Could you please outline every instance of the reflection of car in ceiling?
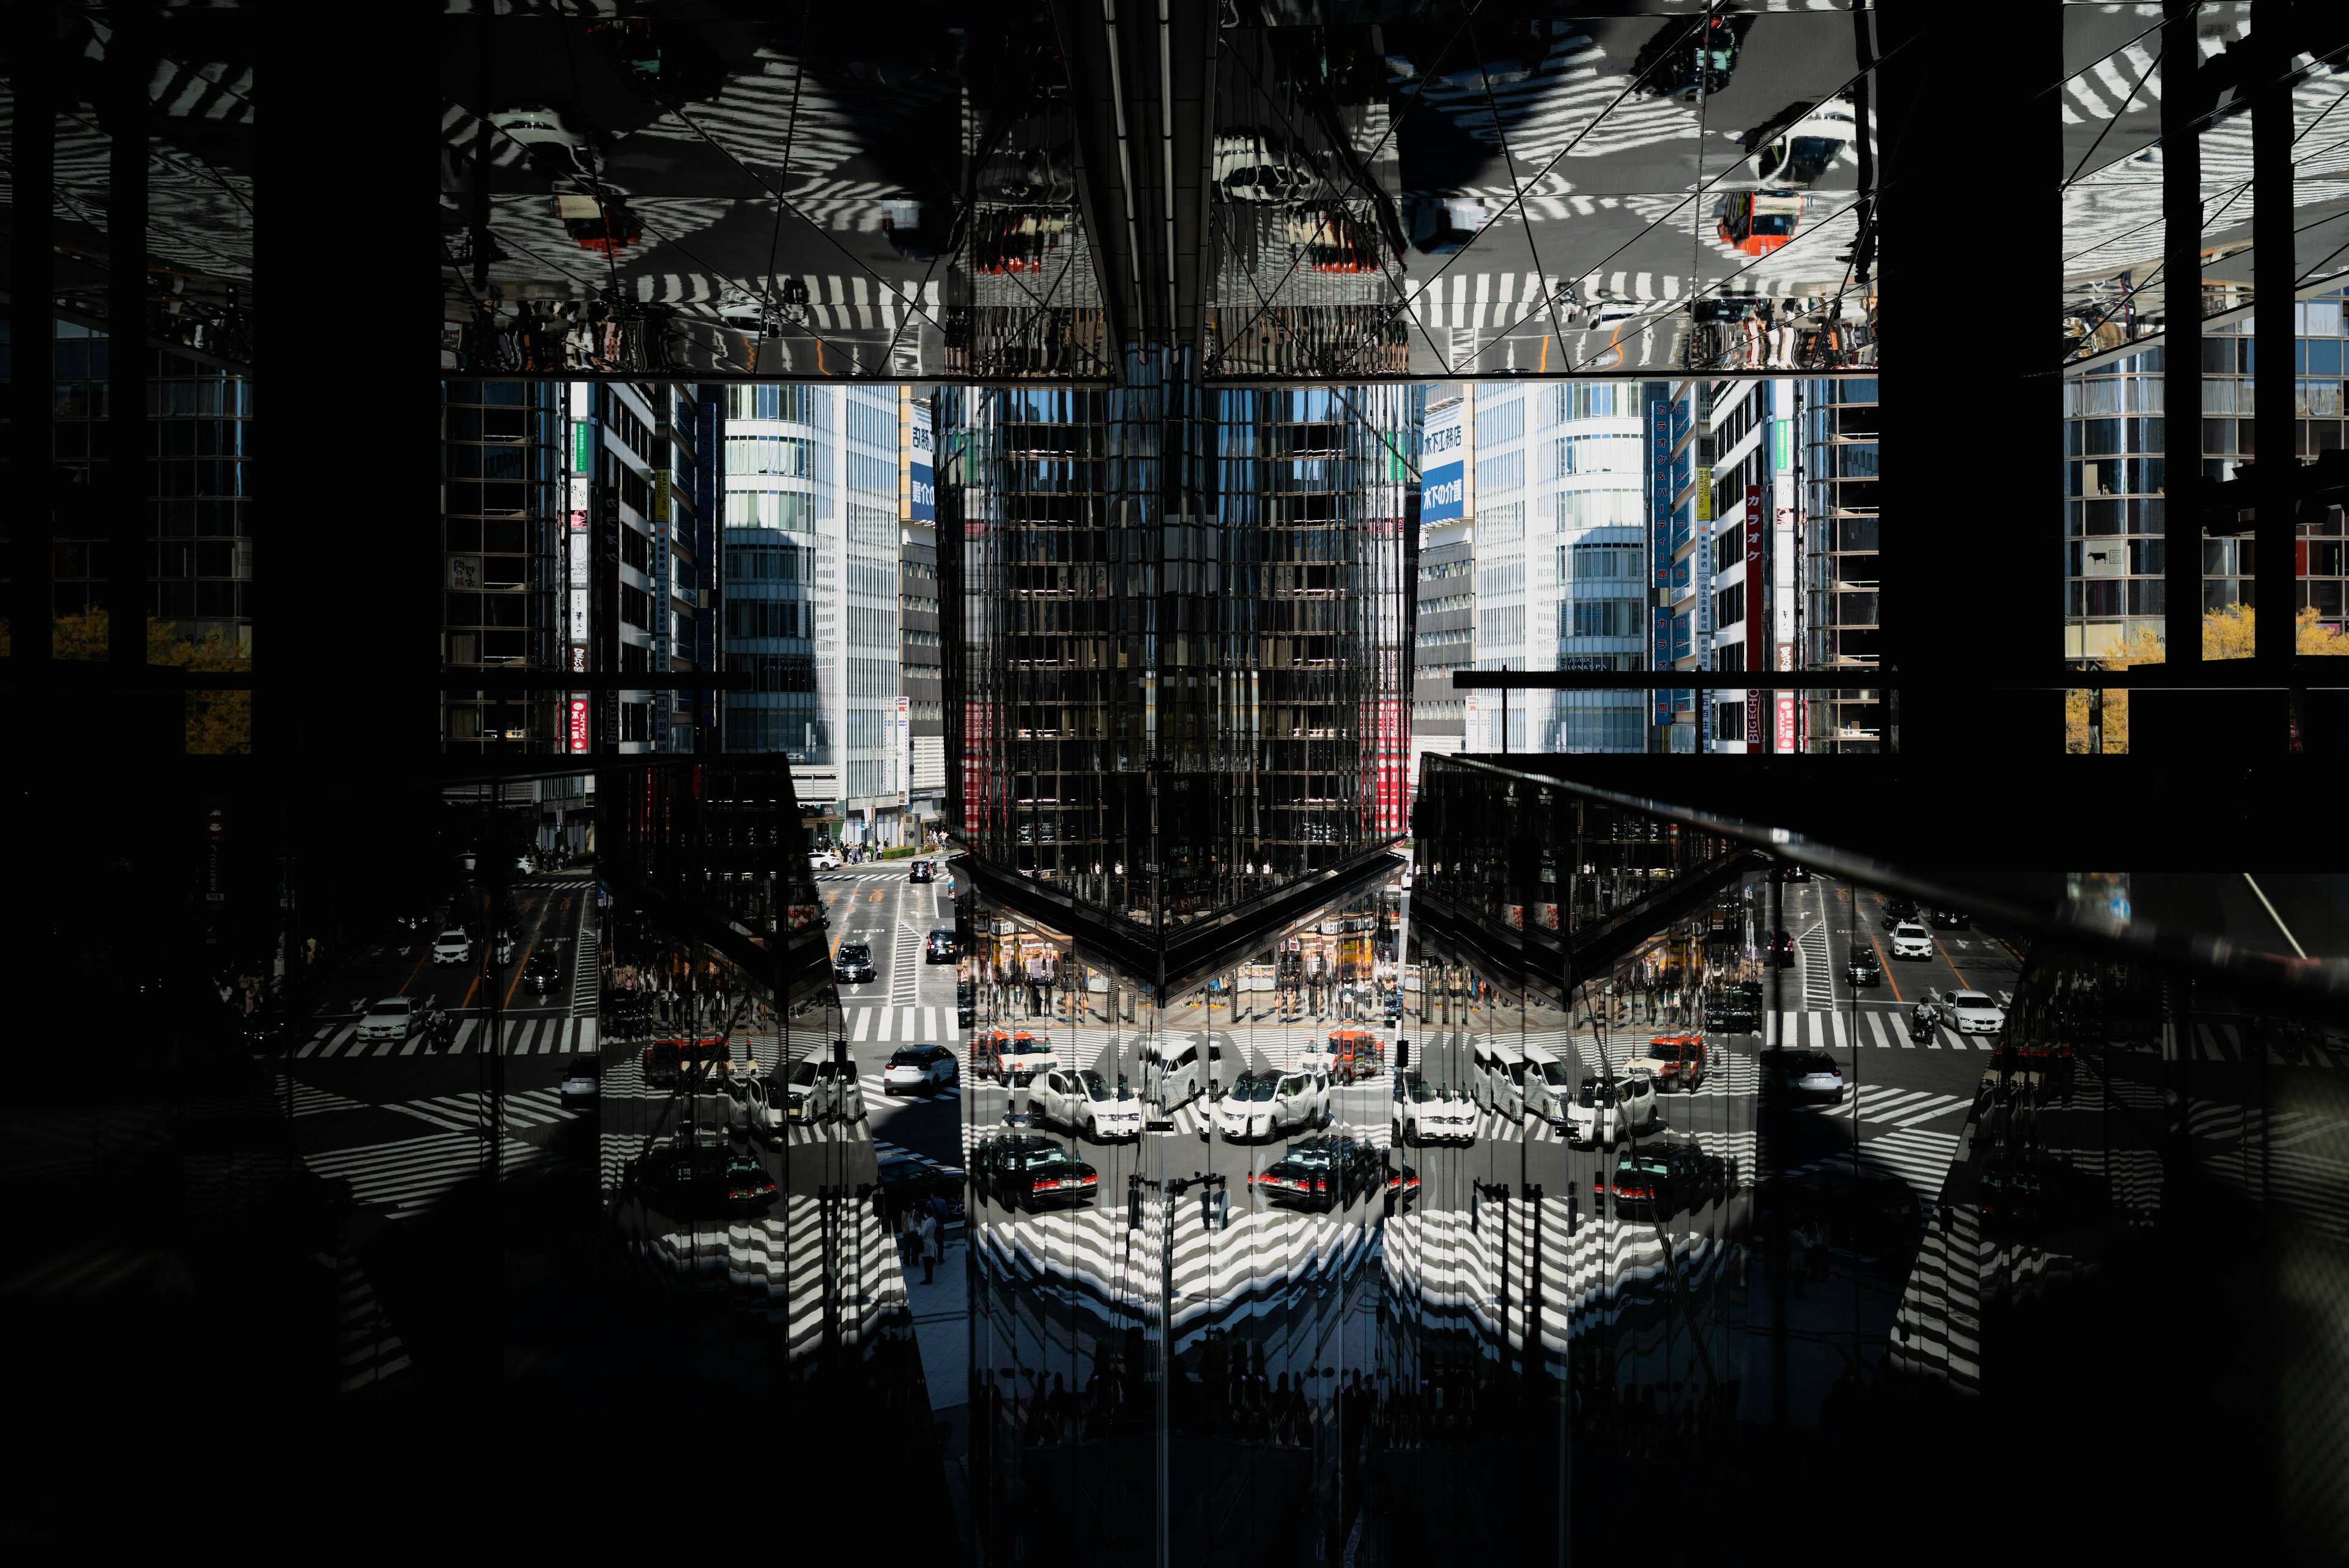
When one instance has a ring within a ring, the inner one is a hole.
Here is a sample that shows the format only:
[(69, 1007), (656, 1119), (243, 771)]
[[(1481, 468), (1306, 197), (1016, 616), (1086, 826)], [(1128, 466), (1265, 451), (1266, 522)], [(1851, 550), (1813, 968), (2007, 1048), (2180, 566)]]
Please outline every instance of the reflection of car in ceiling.
[(1799, 106), (1748, 135), (1744, 144), (1754, 152), (1755, 179), (1764, 185), (1806, 188), (1815, 184), (1855, 137), (1855, 117), (1849, 101), (1837, 98), (1807, 109)]
[(555, 199), (557, 214), (569, 236), (585, 250), (611, 255), (641, 239), (640, 223), (617, 197), (600, 202), (592, 195), (558, 193)]
[(898, 254), (911, 260), (929, 262), (949, 248), (950, 220), (948, 204), (942, 201), (921, 201), (900, 199), (882, 202), (881, 229)]
[(632, 92), (646, 99), (665, 104), (717, 98), (723, 83), (726, 63), (695, 23), (638, 17), (596, 22), (584, 28), (584, 34), (616, 67)]
[(590, 176), (594, 171), (594, 156), (586, 131), (574, 128), (571, 119), (562, 110), (544, 105), (519, 105), (492, 111), (487, 118), (493, 128), (523, 147), (534, 170), (543, 177), (554, 178), (568, 175)]
[(1797, 192), (1733, 192), (1723, 197), (1716, 211), (1718, 237), (1724, 244), (1747, 255), (1763, 255), (1784, 245), (1793, 237), (1806, 206), (1806, 198)]
[(996, 275), (1038, 271), (1046, 257), (1060, 245), (1068, 225), (1066, 218), (1049, 212), (997, 211), (982, 213), (974, 221), (970, 248), (971, 266), (976, 273)]
[(1291, 260), (1309, 269), (1324, 273), (1361, 274), (1377, 272), (1381, 263), (1376, 232), (1337, 205), (1304, 207), (1287, 216), (1286, 226)]
[(1669, 98), (1688, 103), (1726, 88), (1736, 66), (1743, 39), (1754, 23), (1751, 15), (1671, 17), (1642, 47), (1632, 64), (1638, 96)]
[(979, 197), (1021, 204), (1057, 205), (1075, 200), (1076, 185), (1072, 159), (1067, 148), (1006, 147), (990, 157), (982, 167), (975, 184)]
[(1323, 179), (1311, 153), (1264, 131), (1218, 135), (1216, 140), (1212, 174), (1219, 190), (1229, 199), (1266, 202), (1295, 201), (1311, 194)]
[(1454, 254), (1467, 245), (1490, 220), (1486, 204), (1481, 198), (1455, 197), (1448, 198), (1412, 198), (1409, 219), (1412, 242), (1425, 254)]

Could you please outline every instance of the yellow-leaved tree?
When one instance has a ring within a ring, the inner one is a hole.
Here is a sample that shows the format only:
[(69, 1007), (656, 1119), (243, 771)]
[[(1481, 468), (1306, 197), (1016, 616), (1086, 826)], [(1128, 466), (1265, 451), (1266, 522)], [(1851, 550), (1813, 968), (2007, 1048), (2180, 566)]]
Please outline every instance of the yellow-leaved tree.
[[(2202, 628), (2203, 658), (2209, 661), (2251, 658), (2255, 650), (2256, 612), (2251, 607), (2237, 604), (2205, 613)], [(2300, 610), (2294, 627), (2295, 652), (2302, 655), (2349, 656), (2349, 636), (2322, 624), (2314, 608)], [(2143, 627), (2112, 654), (2097, 662), (2105, 670), (2164, 662), (2167, 651), (2158, 634)], [(2128, 749), (2127, 691), (2107, 688), (2103, 693), (2103, 752), (2124, 754)], [(2092, 751), (2092, 693), (2084, 690), (2066, 693), (2066, 752), (2085, 754)]]
[[(185, 748), (189, 754), (250, 754), (252, 748), (252, 694), (249, 691), (192, 690), (185, 693)], [(215, 628), (198, 640), (180, 637), (173, 623), (150, 617), (146, 620), (146, 663), (200, 671), (244, 674), (252, 670), (251, 658), (240, 646), (228, 642)], [(57, 660), (102, 661), (109, 657), (110, 616), (103, 607), (53, 618), (51, 656)]]

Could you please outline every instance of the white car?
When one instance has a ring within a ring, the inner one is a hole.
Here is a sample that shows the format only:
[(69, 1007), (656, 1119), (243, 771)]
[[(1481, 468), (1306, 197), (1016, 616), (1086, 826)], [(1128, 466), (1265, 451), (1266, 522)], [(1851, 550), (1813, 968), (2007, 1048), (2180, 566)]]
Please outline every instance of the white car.
[(840, 868), (842, 862), (838, 855), (830, 851), (818, 851), (808, 856), (811, 870), (828, 870)]
[(1656, 1081), (1651, 1074), (1628, 1074), (1609, 1081), (1586, 1076), (1567, 1110), (1567, 1131), (1569, 1143), (1581, 1147), (1610, 1145), (1625, 1135), (1656, 1130)]
[(1952, 1017), (1953, 1027), (1961, 1033), (1997, 1033), (2002, 1030), (2005, 1020), (2004, 1011), (1991, 997), (1979, 992), (1961, 991), (1951, 994), (1947, 1004)]
[(493, 961), (501, 965), (512, 962), (514, 949), (514, 939), (509, 931), (500, 930), (495, 935), (492, 945)]
[(895, 1050), (883, 1074), (885, 1090), (890, 1094), (929, 1094), (955, 1082), (959, 1068), (954, 1052), (941, 1045), (908, 1045)]
[(360, 1020), (356, 1037), (360, 1040), (405, 1040), (412, 1031), (418, 1015), (412, 999), (402, 997), (385, 998), (374, 1003)]
[(1930, 959), (1933, 955), (1932, 939), (1924, 926), (1904, 921), (1895, 926), (1891, 940), (1891, 956), (1896, 959)]
[(1473, 1142), (1478, 1112), (1475, 1103), (1467, 1096), (1455, 1093), (1448, 1084), (1440, 1087), (1429, 1084), (1420, 1072), (1397, 1073), (1395, 1079), (1392, 1131), (1394, 1139), (1406, 1145), (1452, 1141)]
[(1768, 186), (1809, 188), (1815, 184), (1855, 138), (1856, 120), (1851, 104), (1838, 98), (1821, 104), (1775, 135), (1754, 152), (1754, 178)]
[(566, 1108), (593, 1104), (599, 1096), (598, 1058), (593, 1055), (581, 1055), (574, 1058), (569, 1070), (559, 1087), (560, 1104)]
[(1054, 1070), (1039, 1075), (1030, 1084), (1029, 1106), (1031, 1120), (1055, 1122), (1094, 1142), (1141, 1136), (1143, 1119), (1143, 1103), (1123, 1081), (1113, 1086), (1094, 1071)]
[(488, 118), (493, 127), (524, 147), (542, 172), (573, 172), (583, 174), (592, 172), (592, 155), (587, 139), (569, 127), (559, 111), (543, 105), (521, 105), (492, 111)]
[(1323, 1125), (1330, 1118), (1330, 1096), (1326, 1075), (1302, 1072), (1267, 1072), (1244, 1073), (1216, 1104), (1216, 1125), (1226, 1139), (1247, 1141), (1278, 1137), (1285, 1131)]
[(468, 962), (471, 956), (471, 939), (463, 929), (452, 928), (441, 931), (435, 939), (431, 950), (431, 960), (435, 964)]

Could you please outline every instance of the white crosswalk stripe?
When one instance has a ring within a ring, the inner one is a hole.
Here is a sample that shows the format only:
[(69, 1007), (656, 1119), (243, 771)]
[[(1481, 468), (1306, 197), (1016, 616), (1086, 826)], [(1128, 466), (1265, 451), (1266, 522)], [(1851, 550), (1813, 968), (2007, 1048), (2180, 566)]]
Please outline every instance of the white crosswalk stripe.
[[(368, 1108), (365, 1103), (342, 1096), (296, 1080), (292, 1085), (292, 1116), (295, 1117), (349, 1110)], [(287, 1099), (287, 1078), (279, 1074), (273, 1079), (272, 1102), (282, 1106)]]
[[(313, 1172), (326, 1179), (348, 1179), (357, 1203), (390, 1207), (394, 1219), (410, 1216), (481, 1170), (481, 1141), (471, 1130), (440, 1133), (415, 1138), (304, 1156)], [(545, 1150), (522, 1139), (507, 1139), (502, 1147), (502, 1168), (508, 1173), (562, 1163)]]
[[(484, 1096), (477, 1091), (388, 1104), (384, 1106), (451, 1130), (470, 1130), (485, 1125)], [(559, 1089), (543, 1088), (512, 1093), (503, 1096), (505, 1123), (511, 1129), (543, 1127), (578, 1118), (584, 1113), (561, 1106)]]

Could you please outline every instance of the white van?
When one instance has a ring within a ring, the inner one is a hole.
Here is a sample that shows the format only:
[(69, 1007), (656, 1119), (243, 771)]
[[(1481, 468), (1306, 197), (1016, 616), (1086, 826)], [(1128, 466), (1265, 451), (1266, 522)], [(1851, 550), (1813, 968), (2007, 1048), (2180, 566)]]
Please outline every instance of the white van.
[(1187, 1032), (1180, 1034), (1143, 1036), (1139, 1050), (1143, 1093), (1146, 1099), (1170, 1112), (1201, 1095), (1207, 1080), (1208, 1039), (1203, 1032)]
[(1474, 1096), (1481, 1108), (1491, 1110), (1513, 1121), (1522, 1120), (1525, 1108), (1524, 1079), (1526, 1069), (1525, 1057), (1515, 1044), (1496, 1037), (1480, 1037), (1474, 1045), (1471, 1081)]
[(1569, 1109), (1577, 1085), (1568, 1065), (1541, 1045), (1527, 1045), (1524, 1051), (1524, 1073), (1521, 1083), (1524, 1109), (1562, 1133), (1568, 1128)]

